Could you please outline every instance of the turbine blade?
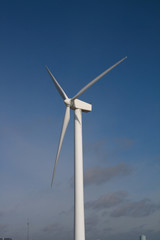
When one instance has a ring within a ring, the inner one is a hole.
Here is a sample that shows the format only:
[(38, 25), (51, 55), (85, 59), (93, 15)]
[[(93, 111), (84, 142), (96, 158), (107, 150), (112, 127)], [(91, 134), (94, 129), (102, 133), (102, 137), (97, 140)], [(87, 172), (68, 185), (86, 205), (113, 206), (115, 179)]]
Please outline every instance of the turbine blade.
[(66, 94), (55, 78), (50, 71), (46, 65), (46, 68), (51, 77), (53, 82), (55, 85), (55, 86), (59, 93), (61, 95), (64, 100), (68, 98)]
[(58, 149), (56, 157), (56, 160), (54, 166), (52, 177), (51, 185), (52, 187), (54, 176), (55, 176), (55, 172), (56, 168), (60, 153), (63, 141), (65, 134), (70, 118), (70, 107), (68, 106), (67, 105), (66, 110), (63, 123), (62, 129), (60, 137)]
[(73, 100), (77, 98), (89, 88), (99, 80), (106, 74), (119, 64), (127, 58), (128, 57), (126, 57), (122, 59), (112, 66), (106, 70), (94, 79), (79, 91), (71, 100)]

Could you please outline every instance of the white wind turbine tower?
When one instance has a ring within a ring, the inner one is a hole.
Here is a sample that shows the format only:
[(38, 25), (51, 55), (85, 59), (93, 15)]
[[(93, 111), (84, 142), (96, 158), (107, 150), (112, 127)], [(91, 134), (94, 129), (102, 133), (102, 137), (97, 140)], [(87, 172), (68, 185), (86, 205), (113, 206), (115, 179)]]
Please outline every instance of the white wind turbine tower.
[(74, 240), (85, 240), (85, 235), (84, 212), (84, 202), (83, 179), (83, 168), (82, 133), (82, 112), (90, 112), (92, 109), (92, 105), (82, 101), (77, 98), (100, 79), (111, 70), (127, 58), (125, 57), (109, 68), (94, 79), (88, 84), (79, 91), (74, 97), (70, 99), (66, 94), (55, 78), (46, 66), (48, 73), (49, 73), (56, 88), (63, 99), (66, 106), (66, 110), (60, 137), (58, 149), (52, 177), (51, 186), (52, 186), (56, 168), (64, 137), (70, 118), (70, 109), (74, 110), (74, 116), (75, 114), (74, 121), (75, 126), (74, 146), (74, 162), (75, 160), (74, 167), (74, 236)]

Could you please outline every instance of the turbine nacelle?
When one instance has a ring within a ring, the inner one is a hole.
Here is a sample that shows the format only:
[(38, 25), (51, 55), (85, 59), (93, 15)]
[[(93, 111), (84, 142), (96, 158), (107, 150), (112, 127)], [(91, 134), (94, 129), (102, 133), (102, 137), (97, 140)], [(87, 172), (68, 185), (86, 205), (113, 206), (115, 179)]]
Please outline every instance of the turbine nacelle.
[(83, 101), (82, 101), (78, 99), (74, 99), (74, 100), (68, 98), (64, 100), (64, 103), (73, 110), (77, 109), (81, 109), (83, 113), (84, 112), (88, 112), (92, 111), (92, 105)]

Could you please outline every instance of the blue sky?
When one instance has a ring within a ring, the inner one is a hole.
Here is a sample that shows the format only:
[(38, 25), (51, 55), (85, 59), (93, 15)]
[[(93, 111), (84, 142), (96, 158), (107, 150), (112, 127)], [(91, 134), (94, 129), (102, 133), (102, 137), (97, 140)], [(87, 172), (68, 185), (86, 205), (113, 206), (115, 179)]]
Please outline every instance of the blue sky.
[(26, 239), (27, 217), (30, 222), (30, 239), (34, 240), (43, 239), (73, 239), (73, 159), (74, 150), (73, 113), (66, 134), (56, 173), (53, 189), (49, 188), (65, 107), (44, 66), (48, 66), (69, 97), (74, 96), (81, 88), (98, 75), (123, 57), (128, 56), (126, 60), (84, 93), (80, 98), (92, 104), (93, 112), (83, 115), (84, 174), (85, 186), (86, 239), (117, 240), (132, 239), (138, 239), (140, 234), (145, 234), (148, 239), (159, 240), (160, 236), (160, 192), (159, 188), (160, 176), (160, 152), (159, 148), (160, 138), (160, 80), (160, 72), (159, 68), (160, 56), (160, 1), (27, 1), (18, 1), (1, 1), (0, 8), (0, 27), (1, 31), (0, 44), (0, 174), (0, 237), (11, 237), (16, 240)]

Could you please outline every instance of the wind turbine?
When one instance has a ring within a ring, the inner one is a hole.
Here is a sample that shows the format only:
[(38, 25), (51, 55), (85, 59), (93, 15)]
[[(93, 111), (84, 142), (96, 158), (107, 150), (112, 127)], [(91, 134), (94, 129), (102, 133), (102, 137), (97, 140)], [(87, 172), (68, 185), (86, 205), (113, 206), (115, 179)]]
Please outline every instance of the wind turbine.
[(83, 161), (82, 138), (82, 112), (90, 112), (92, 109), (92, 105), (82, 101), (77, 98), (89, 88), (115, 67), (128, 57), (125, 57), (106, 70), (94, 79), (84, 87), (73, 97), (69, 99), (64, 91), (50, 71), (47, 66), (46, 68), (51, 77), (52, 80), (56, 88), (64, 101), (66, 108), (63, 124), (60, 137), (59, 144), (52, 176), (51, 186), (52, 186), (56, 168), (60, 153), (63, 141), (65, 134), (70, 118), (70, 109), (74, 110), (74, 163), (74, 218), (74, 240), (85, 240), (85, 235), (84, 212), (84, 202), (83, 179)]

